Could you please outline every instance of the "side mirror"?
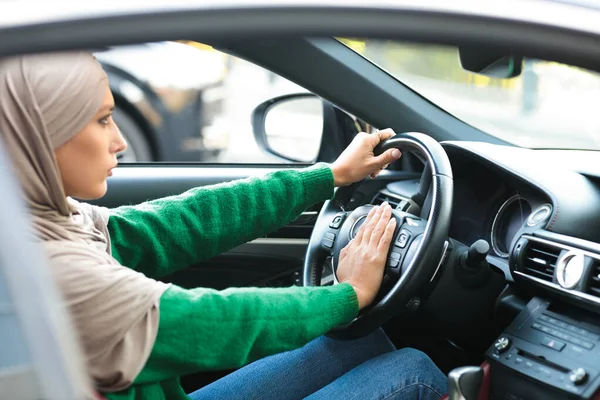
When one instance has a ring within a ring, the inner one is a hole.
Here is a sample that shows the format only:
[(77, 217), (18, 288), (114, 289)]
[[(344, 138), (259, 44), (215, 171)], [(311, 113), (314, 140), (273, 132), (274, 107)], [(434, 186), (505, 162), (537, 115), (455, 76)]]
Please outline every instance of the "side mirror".
[(483, 49), (479, 47), (459, 47), (458, 50), (460, 61), (462, 68), (468, 71), (487, 76), (491, 78), (499, 78), (504, 79), (513, 78), (518, 76), (522, 73), (523, 58), (519, 56), (504, 54), (503, 52), (491, 49)]
[(316, 160), (319, 154), (324, 128), (324, 102), (312, 93), (301, 93), (282, 96), (271, 99), (261, 104), (253, 110), (252, 119), (253, 131), (257, 143), (263, 150), (292, 161), (308, 163)]

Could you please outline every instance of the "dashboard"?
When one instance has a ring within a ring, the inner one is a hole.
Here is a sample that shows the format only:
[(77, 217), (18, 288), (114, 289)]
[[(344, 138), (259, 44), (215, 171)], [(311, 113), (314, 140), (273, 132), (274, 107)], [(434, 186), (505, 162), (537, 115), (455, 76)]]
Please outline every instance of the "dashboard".
[[(487, 259), (492, 271), (500, 272), (500, 285), (464, 286), (457, 278), (458, 264), (450, 266), (454, 273), (444, 274), (430, 299), (432, 314), (449, 338), (467, 336), (460, 344), (472, 342), (483, 332), (480, 327), (495, 320), (496, 314), (489, 312), (505, 300), (509, 303), (519, 296), (522, 302), (501, 333), (486, 352), (486, 360), (490, 366), (492, 397), (518, 399), (593, 399), (600, 398), (600, 237), (600, 177), (574, 168), (572, 152), (550, 152), (471, 142), (443, 142), (443, 146), (451, 163), (454, 183), (453, 207), (449, 238), (463, 250), (482, 238), (491, 244)], [(417, 210), (425, 219), (429, 212), (427, 200), (421, 208), (414, 206), (411, 199), (419, 187), (420, 179), (408, 179), (390, 183), (373, 198), (374, 205), (386, 200), (404, 211)], [(469, 310), (463, 314), (455, 310)]]
[(459, 241), (468, 246), (480, 239), (484, 239), (490, 243), (492, 254), (508, 260), (511, 246), (519, 230), (526, 222), (533, 210), (538, 210), (542, 207), (547, 210), (547, 214), (541, 214), (541, 218), (548, 218), (552, 209), (548, 198), (534, 187), (525, 183), (519, 182), (495, 170), (457, 152), (451, 152), (451, 163), (453, 167), (455, 191), (453, 217), (449, 234), (454, 239)]
[[(597, 313), (600, 309), (600, 203), (600, 187), (597, 177), (585, 175), (560, 162), (556, 152), (547, 152), (475, 142), (443, 142), (443, 146), (451, 162), (454, 178), (454, 196), (452, 218), (449, 234), (450, 238), (468, 246), (480, 239), (486, 240), (491, 246), (488, 260), (492, 266), (504, 272), (507, 282), (517, 282), (526, 287), (534, 287), (592, 309)], [(389, 184), (372, 199), (373, 204), (389, 201), (404, 211), (410, 210), (412, 196), (419, 188), (419, 179), (408, 179)], [(581, 267), (568, 265), (574, 254)], [(426, 201), (420, 215), (426, 217), (428, 210)]]

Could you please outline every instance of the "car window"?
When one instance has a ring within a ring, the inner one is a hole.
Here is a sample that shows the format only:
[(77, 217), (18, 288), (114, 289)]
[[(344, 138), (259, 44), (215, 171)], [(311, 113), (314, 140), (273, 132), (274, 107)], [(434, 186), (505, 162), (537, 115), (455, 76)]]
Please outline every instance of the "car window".
[[(113, 117), (128, 143), (128, 150), (119, 155), (120, 162), (149, 162), (250, 163), (286, 163), (291, 162), (260, 149), (254, 137), (251, 120), (253, 109), (263, 102), (277, 96), (299, 93), (308, 93), (305, 89), (263, 68), (200, 43), (187, 42), (164, 42), (111, 48), (94, 53), (108, 74), (116, 105)], [(305, 161), (316, 158), (320, 141), (313, 132), (308, 146), (296, 146), (280, 140), (277, 144), (289, 158)], [(299, 103), (300, 111), (292, 116), (306, 119), (306, 126), (314, 127), (315, 113), (322, 112), (318, 107), (307, 107)], [(286, 123), (288, 114), (284, 112), (279, 124)]]
[(563, 64), (533, 59), (524, 59), (522, 74), (512, 79), (491, 78), (466, 71), (461, 67), (457, 47), (409, 43), (388, 40), (354, 39), (339, 39), (345, 44), (395, 77), (403, 83), (443, 109), (471, 125), (503, 140), (521, 147), (600, 150), (600, 119), (596, 118), (596, 108), (600, 98), (600, 74)]

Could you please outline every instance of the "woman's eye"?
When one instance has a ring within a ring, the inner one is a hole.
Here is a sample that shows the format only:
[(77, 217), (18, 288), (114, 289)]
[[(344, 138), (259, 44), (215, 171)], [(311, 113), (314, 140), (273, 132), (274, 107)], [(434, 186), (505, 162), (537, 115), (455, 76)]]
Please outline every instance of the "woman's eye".
[(104, 117), (99, 120), (99, 123), (102, 125), (108, 125), (110, 121), (111, 116), (110, 115), (105, 117)]

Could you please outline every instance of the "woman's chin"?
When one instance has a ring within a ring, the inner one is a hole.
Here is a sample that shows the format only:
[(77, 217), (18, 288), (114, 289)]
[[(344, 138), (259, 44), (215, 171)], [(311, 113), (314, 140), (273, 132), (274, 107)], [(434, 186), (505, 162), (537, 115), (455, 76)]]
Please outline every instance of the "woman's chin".
[(73, 197), (83, 200), (95, 200), (103, 197), (107, 192), (107, 184), (106, 180), (101, 184), (99, 184), (93, 187), (86, 188), (85, 190), (80, 190), (78, 194)]

